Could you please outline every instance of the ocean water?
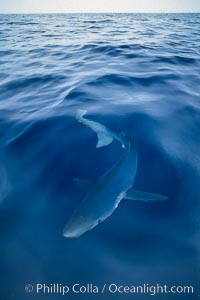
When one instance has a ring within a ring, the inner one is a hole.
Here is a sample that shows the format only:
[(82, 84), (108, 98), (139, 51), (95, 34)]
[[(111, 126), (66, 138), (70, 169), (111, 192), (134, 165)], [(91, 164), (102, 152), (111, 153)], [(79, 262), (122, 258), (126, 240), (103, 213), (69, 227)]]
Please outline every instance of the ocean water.
[[(83, 284), (92, 283), (100, 286), (111, 283), (122, 285), (162, 284), (173, 285), (193, 285), (196, 294), (159, 294), (155, 299), (197, 299), (200, 292), (199, 276), (200, 224), (200, 21), (200, 14), (87, 14), (51, 15), (0, 15), (0, 206), (1, 245), (0, 249), (1, 283), (0, 300), (37, 299), (150, 299), (154, 297), (149, 294), (138, 295), (130, 294), (72, 294), (65, 296), (49, 294), (26, 293), (24, 288), (27, 283), (34, 284), (40, 283)], [(111, 217), (91, 231), (77, 239), (65, 239), (62, 234), (65, 223), (84, 196), (84, 192), (77, 189), (73, 182), (74, 176), (96, 182), (121, 156), (123, 151), (117, 141), (107, 147), (96, 149), (96, 137), (93, 132), (76, 121), (75, 116), (78, 109), (88, 110), (88, 118), (101, 123), (117, 131), (123, 131), (135, 142), (138, 155), (138, 167), (135, 183), (137, 189), (169, 196), (166, 202), (123, 201)]]

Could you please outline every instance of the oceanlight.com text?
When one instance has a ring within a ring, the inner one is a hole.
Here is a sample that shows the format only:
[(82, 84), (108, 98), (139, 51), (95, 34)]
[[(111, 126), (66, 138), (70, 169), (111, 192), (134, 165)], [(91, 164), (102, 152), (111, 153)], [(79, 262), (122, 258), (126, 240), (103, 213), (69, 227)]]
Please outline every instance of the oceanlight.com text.
[(140, 285), (121, 285), (114, 283), (108, 283), (110, 284), (105, 283), (96, 285), (97, 284), (89, 283), (84, 285), (79, 283), (75, 283), (71, 285), (67, 284), (55, 283), (48, 284), (44, 283), (38, 283), (34, 285), (32, 284), (26, 284), (25, 289), (26, 293), (47, 294), (45, 295), (51, 294), (64, 296), (68, 294), (105, 294), (103, 293), (116, 294), (147, 294), (153, 296), (160, 294), (194, 294), (194, 287), (189, 285), (183, 285), (185, 286), (177, 285), (162, 285), (158, 284), (154, 285), (147, 283)]

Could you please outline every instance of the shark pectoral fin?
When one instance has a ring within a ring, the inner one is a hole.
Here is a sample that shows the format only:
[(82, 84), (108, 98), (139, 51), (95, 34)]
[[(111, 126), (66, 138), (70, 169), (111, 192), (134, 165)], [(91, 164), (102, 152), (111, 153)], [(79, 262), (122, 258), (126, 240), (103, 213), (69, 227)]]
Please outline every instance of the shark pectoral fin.
[(109, 145), (111, 142), (112, 144), (113, 138), (110, 136), (109, 136), (102, 132), (100, 132), (97, 134), (98, 140), (96, 147), (97, 148), (98, 148)]
[(74, 178), (73, 181), (76, 186), (83, 190), (87, 191), (91, 189), (94, 185), (95, 184), (87, 180), (83, 180), (78, 178)]
[(139, 191), (133, 188), (131, 188), (126, 194), (125, 199), (135, 200), (144, 201), (163, 201), (168, 199), (168, 197), (158, 194), (149, 193), (147, 192)]

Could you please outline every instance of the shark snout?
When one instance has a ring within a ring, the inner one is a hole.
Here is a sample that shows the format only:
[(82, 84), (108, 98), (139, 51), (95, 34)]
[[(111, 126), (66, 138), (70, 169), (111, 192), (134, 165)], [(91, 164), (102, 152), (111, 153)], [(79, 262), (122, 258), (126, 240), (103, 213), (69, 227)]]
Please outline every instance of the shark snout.
[(85, 229), (83, 225), (79, 222), (80, 220), (81, 219), (77, 218), (78, 220), (74, 219), (77, 221), (75, 223), (73, 217), (71, 221), (70, 219), (67, 224), (65, 226), (63, 232), (63, 236), (67, 238), (77, 238), (81, 236), (85, 231)]
[(63, 236), (67, 238), (75, 238), (78, 236), (76, 236), (72, 233), (64, 230), (63, 232)]
[(67, 238), (75, 238), (79, 236), (77, 232), (77, 228), (69, 225), (67, 223), (63, 231), (63, 236)]

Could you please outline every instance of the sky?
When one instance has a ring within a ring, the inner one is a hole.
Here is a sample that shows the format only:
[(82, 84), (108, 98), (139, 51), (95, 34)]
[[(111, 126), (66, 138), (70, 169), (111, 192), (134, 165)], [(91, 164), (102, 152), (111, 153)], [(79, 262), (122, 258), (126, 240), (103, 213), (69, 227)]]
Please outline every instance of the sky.
[(58, 13), (95, 12), (95, 13), (102, 12), (200, 12), (200, 0), (0, 0), (0, 13)]

